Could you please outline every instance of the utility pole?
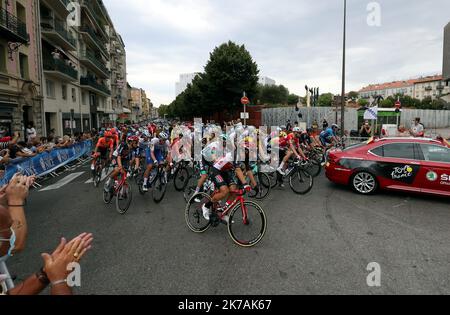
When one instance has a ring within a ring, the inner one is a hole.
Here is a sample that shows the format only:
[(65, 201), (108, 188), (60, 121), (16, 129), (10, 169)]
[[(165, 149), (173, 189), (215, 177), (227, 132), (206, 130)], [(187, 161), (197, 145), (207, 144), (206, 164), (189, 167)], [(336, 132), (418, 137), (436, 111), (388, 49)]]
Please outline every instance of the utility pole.
[(341, 131), (343, 135), (345, 131), (345, 103), (346, 105), (345, 98), (345, 91), (346, 69), (346, 28), (347, 22), (346, 24), (347, 10), (347, 0), (344, 0), (344, 17), (343, 38), (343, 63), (342, 76), (342, 80), (341, 109)]

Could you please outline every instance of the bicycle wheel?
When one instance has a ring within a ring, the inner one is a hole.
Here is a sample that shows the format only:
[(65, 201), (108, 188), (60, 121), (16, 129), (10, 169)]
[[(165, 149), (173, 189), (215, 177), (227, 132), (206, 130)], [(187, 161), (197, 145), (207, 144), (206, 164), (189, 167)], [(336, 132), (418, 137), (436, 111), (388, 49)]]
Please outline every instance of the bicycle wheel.
[(271, 189), (271, 181), (270, 176), (264, 173), (258, 173), (255, 179), (257, 183), (257, 190), (252, 190), (248, 195), (251, 199), (262, 200), (266, 198), (267, 198), (270, 193)]
[(130, 182), (126, 181), (121, 189), (117, 194), (116, 199), (116, 209), (118, 213), (122, 215), (126, 213), (129, 209), (132, 201), (132, 187)]
[(167, 187), (167, 183), (164, 177), (165, 177), (164, 172), (161, 172), (158, 176), (154, 184), (154, 186), (152, 191), (153, 199), (155, 203), (160, 203), (164, 198), (166, 191)]
[(307, 171), (311, 176), (315, 177), (319, 176), (322, 170), (321, 162), (319, 162), (315, 160), (311, 160), (308, 165), (307, 167)]
[(174, 184), (176, 191), (180, 192), (185, 190), (189, 183), (190, 177), (188, 170), (182, 164), (177, 170), (174, 176)]
[(271, 189), (273, 189), (277, 186), (278, 182), (278, 176), (277, 172), (272, 172), (267, 174), (270, 180)]
[[(229, 235), (236, 244), (243, 247), (252, 247), (256, 245), (264, 238), (267, 227), (267, 220), (264, 211), (256, 202), (246, 201), (244, 204), (244, 208), (239, 204), (232, 210), (230, 214), (228, 227)], [(245, 211), (246, 215), (243, 215)]]
[[(188, 227), (192, 232), (197, 233), (203, 233), (207, 231), (211, 226), (210, 221), (205, 219), (203, 215), (202, 206), (206, 203), (211, 202), (211, 197), (204, 193), (198, 193), (193, 196), (187, 203), (185, 211), (185, 217), (186, 223)], [(195, 200), (200, 201), (199, 203)]]
[(294, 193), (301, 195), (304, 195), (311, 191), (313, 187), (313, 178), (308, 172), (303, 169), (298, 169), (292, 173), (289, 178), (290, 186)]
[(114, 196), (114, 188), (109, 189), (108, 193), (105, 189), (106, 188), (106, 184), (105, 182), (105, 186), (103, 190), (103, 200), (105, 204), (109, 205), (111, 203)]
[(102, 174), (102, 170), (101, 167), (97, 167), (95, 171), (94, 170), (94, 175), (93, 179), (94, 187), (97, 188), (98, 188), (101, 181)]

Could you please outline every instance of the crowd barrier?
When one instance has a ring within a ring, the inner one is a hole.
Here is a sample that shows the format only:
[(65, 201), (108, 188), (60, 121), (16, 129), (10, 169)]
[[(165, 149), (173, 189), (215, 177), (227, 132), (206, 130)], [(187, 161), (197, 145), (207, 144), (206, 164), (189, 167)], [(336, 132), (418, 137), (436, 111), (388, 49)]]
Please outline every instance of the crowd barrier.
[(68, 148), (58, 148), (51, 151), (42, 153), (32, 158), (26, 158), (16, 159), (10, 162), (6, 167), (5, 173), (0, 179), (0, 187), (6, 184), (8, 184), (12, 177), (17, 173), (21, 173), (29, 176), (34, 175), (38, 178), (43, 177), (55, 171), (88, 154), (92, 151), (92, 140), (88, 140), (83, 142), (77, 143)]

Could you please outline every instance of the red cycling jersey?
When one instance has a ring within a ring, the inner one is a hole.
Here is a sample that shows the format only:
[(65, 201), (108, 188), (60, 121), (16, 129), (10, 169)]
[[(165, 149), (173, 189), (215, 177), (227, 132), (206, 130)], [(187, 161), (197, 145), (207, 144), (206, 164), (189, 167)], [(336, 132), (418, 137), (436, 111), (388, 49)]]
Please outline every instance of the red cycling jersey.
[(286, 146), (288, 146), (289, 147), (291, 143), (294, 143), (294, 147), (298, 148), (300, 144), (299, 139), (293, 132), (286, 137)]
[(110, 139), (106, 140), (108, 139), (104, 137), (102, 139), (101, 137), (98, 141), (96, 148), (107, 149), (113, 150), (114, 146), (114, 141), (113, 141)]

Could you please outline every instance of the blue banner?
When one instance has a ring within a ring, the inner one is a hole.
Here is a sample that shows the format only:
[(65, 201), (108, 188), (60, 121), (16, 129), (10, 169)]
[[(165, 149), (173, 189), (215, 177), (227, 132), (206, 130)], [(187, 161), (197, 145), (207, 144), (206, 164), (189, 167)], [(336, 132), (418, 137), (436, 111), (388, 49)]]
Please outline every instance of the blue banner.
[(8, 183), (15, 174), (19, 172), (27, 176), (35, 175), (39, 178), (53, 172), (66, 165), (91, 152), (92, 150), (92, 141), (88, 140), (74, 145), (69, 148), (55, 149), (50, 152), (45, 152), (36, 156), (37, 157), (22, 159), (16, 159), (6, 166), (5, 174), (0, 179), (0, 187)]

